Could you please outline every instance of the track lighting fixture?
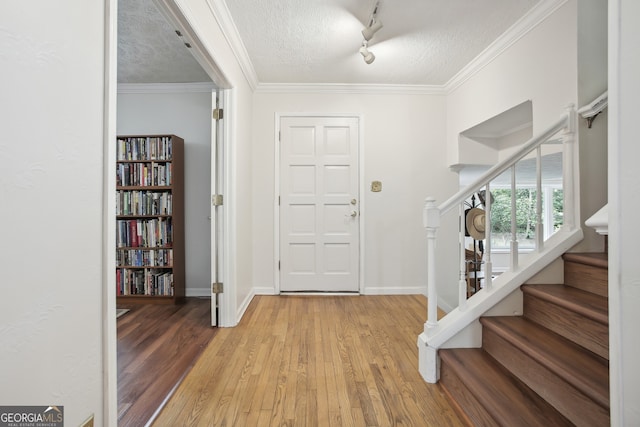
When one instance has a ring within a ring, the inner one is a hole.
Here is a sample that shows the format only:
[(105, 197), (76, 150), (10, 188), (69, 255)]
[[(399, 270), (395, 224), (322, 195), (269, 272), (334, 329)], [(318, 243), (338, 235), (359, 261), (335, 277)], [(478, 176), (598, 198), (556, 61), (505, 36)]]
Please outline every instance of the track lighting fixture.
[(365, 28), (362, 30), (362, 34), (365, 40), (368, 41), (373, 37), (376, 32), (380, 30), (383, 26), (382, 22), (373, 18), (372, 21), (369, 26)]
[(378, 1), (376, 1), (372, 12), (369, 19), (368, 24), (361, 32), (364, 39), (361, 48), (358, 50), (363, 57), (366, 64), (370, 64), (374, 62), (375, 58), (374, 54), (368, 50), (368, 43), (373, 37), (376, 32), (380, 30), (383, 26), (382, 22), (377, 19)]
[(368, 49), (366, 43), (363, 43), (362, 47), (359, 50), (360, 54), (363, 56), (365, 63), (369, 64), (373, 63), (375, 59), (375, 55), (371, 52)]

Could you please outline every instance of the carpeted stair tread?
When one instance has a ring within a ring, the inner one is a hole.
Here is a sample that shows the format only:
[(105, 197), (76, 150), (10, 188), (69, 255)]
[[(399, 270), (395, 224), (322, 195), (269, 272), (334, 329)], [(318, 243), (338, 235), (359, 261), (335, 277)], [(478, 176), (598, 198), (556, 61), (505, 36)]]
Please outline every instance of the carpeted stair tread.
[(608, 302), (607, 298), (569, 286), (559, 285), (548, 285), (544, 284), (536, 285), (529, 285), (525, 284), (521, 288), (523, 292), (580, 314), (588, 318), (606, 325), (608, 325)]
[(480, 319), (483, 326), (515, 347), (568, 383), (585, 395), (604, 408), (609, 408), (609, 376), (607, 360), (565, 339), (559, 335), (522, 317), (499, 317), (485, 317)]
[(444, 349), (439, 351), (443, 375), (441, 382), (446, 391), (459, 403), (459, 407), (471, 421), (473, 425), (492, 426), (569, 426), (574, 425), (547, 402), (514, 376), (483, 350), (463, 348), (464, 349)]

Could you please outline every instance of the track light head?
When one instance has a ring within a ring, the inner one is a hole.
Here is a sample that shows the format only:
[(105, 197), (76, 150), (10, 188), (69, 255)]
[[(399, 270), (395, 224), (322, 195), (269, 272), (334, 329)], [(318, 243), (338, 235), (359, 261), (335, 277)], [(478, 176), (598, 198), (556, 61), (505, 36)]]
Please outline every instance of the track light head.
[(375, 58), (374, 54), (368, 50), (368, 43), (373, 37), (376, 32), (380, 30), (383, 26), (382, 22), (377, 19), (377, 15), (379, 3), (379, 0), (376, 0), (374, 6), (373, 10), (370, 16), (367, 27), (366, 27), (361, 31), (364, 39), (361, 47), (359, 50), (360, 54), (362, 55), (366, 64), (370, 64), (374, 62)]
[(370, 25), (362, 30), (362, 34), (365, 40), (368, 41), (373, 37), (376, 32), (380, 30), (383, 26), (382, 22), (379, 20), (374, 20)]
[(372, 52), (368, 51), (367, 46), (363, 45), (359, 50), (360, 53), (363, 57), (366, 64), (370, 64), (374, 62), (375, 58), (375, 56)]

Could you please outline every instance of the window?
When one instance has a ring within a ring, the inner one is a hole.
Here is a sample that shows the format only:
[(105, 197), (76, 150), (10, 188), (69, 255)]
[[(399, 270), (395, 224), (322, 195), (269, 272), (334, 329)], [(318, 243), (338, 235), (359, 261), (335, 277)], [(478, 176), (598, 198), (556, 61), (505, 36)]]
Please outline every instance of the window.
[[(491, 208), (491, 247), (498, 250), (510, 248), (511, 234), (511, 201), (512, 193), (510, 188), (499, 188), (490, 190), (493, 196)], [(516, 193), (516, 232), (519, 249), (531, 249), (535, 247), (536, 219), (536, 188), (517, 188)], [(558, 187), (547, 186), (542, 188), (542, 221), (544, 229), (545, 240), (561, 227), (563, 223), (563, 190)], [(551, 228), (546, 224), (552, 224)]]

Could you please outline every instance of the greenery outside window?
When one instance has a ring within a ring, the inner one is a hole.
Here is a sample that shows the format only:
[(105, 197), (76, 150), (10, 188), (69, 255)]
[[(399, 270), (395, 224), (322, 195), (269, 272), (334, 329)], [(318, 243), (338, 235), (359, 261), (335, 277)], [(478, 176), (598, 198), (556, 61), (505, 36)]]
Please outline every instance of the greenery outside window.
[[(491, 192), (493, 196), (491, 207), (491, 244), (492, 250), (510, 249), (511, 236), (511, 202), (512, 192), (510, 188), (492, 188)], [(516, 193), (516, 232), (519, 249), (535, 249), (536, 217), (536, 188), (517, 188)], [(561, 187), (545, 186), (542, 189), (542, 220), (545, 240), (559, 229), (563, 223), (563, 191)]]

